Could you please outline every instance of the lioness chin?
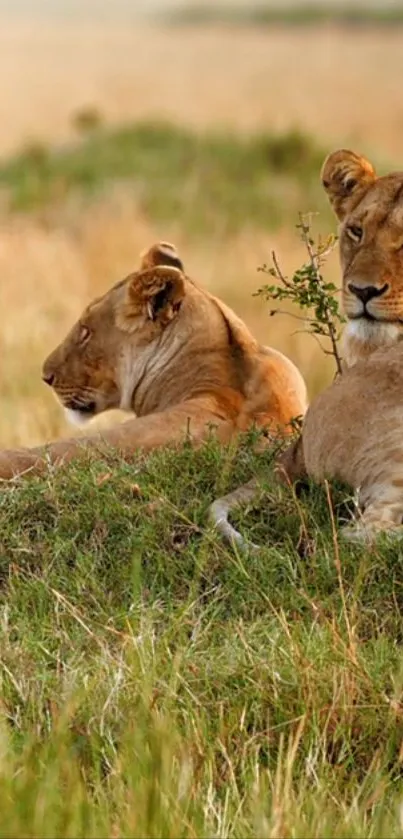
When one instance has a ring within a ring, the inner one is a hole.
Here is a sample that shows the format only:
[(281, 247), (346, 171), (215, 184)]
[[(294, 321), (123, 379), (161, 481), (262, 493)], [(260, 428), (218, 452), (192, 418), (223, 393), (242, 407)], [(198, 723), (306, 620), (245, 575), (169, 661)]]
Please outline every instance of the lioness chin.
[(214, 426), (219, 440), (228, 441), (236, 433), (254, 426), (265, 427), (274, 433), (288, 433), (291, 419), (306, 412), (306, 391), (304, 382), (296, 367), (281, 353), (259, 345), (241, 320), (222, 302), (202, 289), (185, 274), (181, 260), (173, 246), (159, 242), (143, 254), (140, 268), (89, 305), (63, 341), (46, 360), (43, 367), (43, 379), (53, 390), (69, 416), (80, 424), (105, 411), (116, 408), (135, 413), (136, 418), (100, 433), (80, 438), (60, 440), (38, 448), (3, 451), (0, 455), (0, 477), (6, 479), (21, 474), (44, 471), (49, 463), (59, 465), (106, 444), (127, 457), (139, 449), (146, 451), (190, 439), (196, 443), (206, 438)]
[[(369, 540), (384, 532), (403, 535), (403, 344), (399, 343), (403, 335), (403, 172), (377, 177), (372, 164), (363, 157), (348, 150), (339, 150), (329, 155), (322, 168), (322, 183), (340, 224), (339, 250), (342, 273), (342, 301), (347, 320), (342, 341), (345, 368), (343, 374), (310, 404), (304, 419), (301, 436), (278, 460), (278, 473), (291, 482), (308, 477), (318, 481), (337, 479), (359, 490), (360, 515), (356, 522), (344, 528), (343, 533), (348, 539)], [(251, 483), (212, 505), (211, 517), (214, 522), (219, 516), (221, 531), (242, 544), (241, 536), (233, 530), (226, 520), (231, 509), (251, 499), (256, 491), (256, 483)]]

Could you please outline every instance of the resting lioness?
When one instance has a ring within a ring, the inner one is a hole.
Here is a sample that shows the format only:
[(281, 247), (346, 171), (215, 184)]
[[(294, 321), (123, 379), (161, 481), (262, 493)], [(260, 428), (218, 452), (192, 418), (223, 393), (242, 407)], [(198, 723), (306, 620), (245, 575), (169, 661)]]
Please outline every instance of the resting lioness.
[[(278, 464), (292, 482), (307, 475), (315, 480), (338, 479), (358, 490), (362, 514), (355, 524), (343, 528), (343, 534), (349, 539), (371, 539), (380, 531), (402, 531), (403, 511), (403, 344), (399, 343), (403, 335), (403, 172), (377, 178), (373, 166), (364, 158), (345, 149), (329, 155), (322, 168), (322, 182), (341, 226), (339, 244), (343, 280), (342, 293), (343, 307), (348, 320), (343, 337), (344, 372), (342, 376), (312, 402), (306, 414), (300, 439), (286, 451)], [(253, 484), (249, 485), (214, 503), (212, 517), (226, 536), (240, 541), (240, 536), (230, 528), (226, 518), (230, 509), (250, 499), (254, 493)]]
[(103, 442), (114, 447), (124, 456), (138, 449), (148, 450), (189, 439), (200, 442), (214, 426), (220, 440), (227, 441), (238, 431), (255, 425), (285, 432), (292, 417), (303, 414), (306, 408), (306, 386), (296, 367), (281, 353), (259, 345), (241, 320), (222, 302), (201, 288), (184, 273), (182, 262), (173, 246), (161, 243), (152, 247), (143, 257), (140, 270), (132, 274), (89, 305), (63, 341), (43, 364), (43, 379), (53, 389), (71, 418), (83, 422), (109, 409), (118, 408), (135, 413), (137, 417), (106, 431), (82, 438), (60, 440), (43, 447), (0, 452), (0, 477), (7, 478), (23, 473), (43, 470), (48, 462), (58, 463), (72, 459)]

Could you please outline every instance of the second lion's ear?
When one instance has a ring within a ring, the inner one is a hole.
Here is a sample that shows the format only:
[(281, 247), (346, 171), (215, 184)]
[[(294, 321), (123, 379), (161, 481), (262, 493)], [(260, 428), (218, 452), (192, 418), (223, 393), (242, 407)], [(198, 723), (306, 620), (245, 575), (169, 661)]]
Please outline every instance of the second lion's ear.
[(376, 179), (376, 174), (373, 166), (366, 158), (347, 150), (343, 149), (334, 152), (327, 157), (322, 167), (321, 176), (322, 183), (337, 218), (342, 221), (348, 213), (353, 210)]
[(181, 271), (185, 270), (183, 264), (174, 245), (167, 242), (157, 242), (141, 254), (141, 270), (159, 266), (168, 266), (177, 268)]
[(183, 275), (178, 269), (164, 266), (159, 266), (151, 268), (135, 273), (130, 280), (127, 290), (127, 297), (124, 309), (124, 318), (128, 329), (142, 313), (149, 321), (156, 322), (165, 327), (175, 318), (178, 313), (185, 295), (185, 280)]

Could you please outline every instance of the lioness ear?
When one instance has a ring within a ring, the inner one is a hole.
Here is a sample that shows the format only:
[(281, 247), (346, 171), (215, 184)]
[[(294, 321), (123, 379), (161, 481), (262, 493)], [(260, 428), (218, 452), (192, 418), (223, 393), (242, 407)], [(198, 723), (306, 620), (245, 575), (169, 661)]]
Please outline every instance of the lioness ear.
[(185, 269), (174, 245), (167, 242), (160, 242), (155, 244), (141, 254), (141, 270), (154, 267), (161, 265), (175, 267), (182, 271)]
[(334, 152), (327, 157), (322, 167), (321, 176), (322, 183), (335, 213), (340, 221), (357, 205), (369, 187), (376, 179), (376, 173), (371, 163), (365, 158), (351, 151), (342, 149)]
[(148, 319), (152, 321), (159, 321), (164, 327), (175, 317), (179, 310), (185, 295), (185, 288), (184, 275), (177, 269), (172, 267), (158, 266), (154, 268), (150, 268), (134, 274), (128, 287), (128, 296), (125, 309), (125, 317), (129, 319), (137, 316), (142, 312), (146, 314)]

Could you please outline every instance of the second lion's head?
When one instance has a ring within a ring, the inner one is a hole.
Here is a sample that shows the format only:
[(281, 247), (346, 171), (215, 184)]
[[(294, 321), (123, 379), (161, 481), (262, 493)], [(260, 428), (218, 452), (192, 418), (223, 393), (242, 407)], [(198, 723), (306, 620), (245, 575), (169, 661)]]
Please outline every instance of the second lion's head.
[(378, 177), (372, 164), (365, 158), (351, 151), (342, 149), (334, 152), (327, 157), (322, 169), (322, 183), (340, 224), (339, 248), (343, 282), (342, 289), (343, 308), (348, 320), (345, 332), (344, 349), (346, 360), (349, 365), (378, 347), (394, 343), (403, 337), (403, 172), (392, 173), (385, 176)]

